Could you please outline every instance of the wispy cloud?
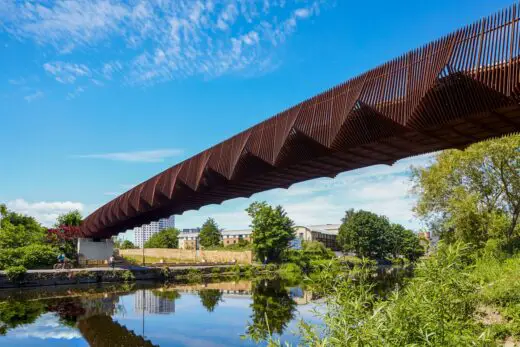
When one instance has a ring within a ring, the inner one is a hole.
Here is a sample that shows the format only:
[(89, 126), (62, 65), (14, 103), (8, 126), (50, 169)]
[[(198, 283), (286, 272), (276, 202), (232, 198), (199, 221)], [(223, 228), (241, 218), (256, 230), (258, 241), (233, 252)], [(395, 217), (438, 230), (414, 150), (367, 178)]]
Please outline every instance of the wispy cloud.
[(18, 86), (23, 85), (27, 82), (25, 78), (21, 77), (20, 78), (12, 79), (10, 79), (8, 80), (9, 84)]
[(41, 91), (37, 91), (35, 92), (25, 96), (24, 99), (29, 103), (30, 103), (34, 101), (43, 97), (44, 95), (45, 94)]
[(65, 84), (70, 84), (74, 83), (77, 79), (83, 77), (87, 77), (91, 75), (91, 71), (86, 65), (82, 64), (76, 64), (58, 61), (59, 62), (50, 62), (43, 65), (44, 70), (55, 78), (59, 82)]
[(77, 97), (82, 93), (85, 91), (86, 87), (83, 87), (79, 86), (81, 87), (76, 87), (73, 91), (68, 93), (67, 95), (67, 99), (70, 100), (71, 100)]
[(97, 154), (77, 155), (73, 157), (79, 158), (100, 159), (116, 161), (133, 162), (147, 162), (145, 163), (163, 162), (167, 158), (178, 156), (182, 154), (184, 150), (178, 149), (159, 149), (155, 150), (141, 151), (125, 152), (121, 152), (107, 153)]
[(81, 0), (55, 1), (35, 3), (31, 1), (3, 0), (0, 12), (0, 28), (21, 39), (32, 40), (39, 44), (54, 47), (57, 53), (61, 54), (91, 47), (109, 47), (115, 42), (124, 42), (124, 52), (130, 57), (124, 61), (114, 60), (88, 62), (94, 67), (90, 69), (84, 65), (61, 62), (50, 62), (44, 65), (45, 70), (62, 83), (74, 83), (78, 77), (93, 74), (101, 76), (110, 81), (116, 72), (121, 72), (126, 82), (133, 84), (148, 84), (193, 76), (215, 77), (232, 73), (262, 73), (277, 65), (276, 50), (293, 33), (301, 22), (319, 14), (326, 0), (265, 0), (261, 1), (243, 0), (186, 0), (138, 1)]
[(50, 226), (55, 223), (57, 217), (61, 214), (74, 210), (79, 210), (80, 212), (84, 210), (84, 206), (81, 202), (62, 201), (48, 202), (44, 201), (36, 202), (29, 202), (21, 198), (6, 202), (6, 204), (9, 209), (33, 217), (45, 226)]

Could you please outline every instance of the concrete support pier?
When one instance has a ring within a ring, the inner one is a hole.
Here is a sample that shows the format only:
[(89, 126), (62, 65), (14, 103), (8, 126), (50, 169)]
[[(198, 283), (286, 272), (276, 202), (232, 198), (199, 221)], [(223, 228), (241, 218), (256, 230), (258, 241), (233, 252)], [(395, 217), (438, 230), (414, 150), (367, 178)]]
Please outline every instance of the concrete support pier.
[(113, 255), (114, 249), (114, 243), (112, 239), (103, 239), (83, 238), (79, 238), (77, 245), (77, 251), (80, 259), (89, 260), (107, 260)]

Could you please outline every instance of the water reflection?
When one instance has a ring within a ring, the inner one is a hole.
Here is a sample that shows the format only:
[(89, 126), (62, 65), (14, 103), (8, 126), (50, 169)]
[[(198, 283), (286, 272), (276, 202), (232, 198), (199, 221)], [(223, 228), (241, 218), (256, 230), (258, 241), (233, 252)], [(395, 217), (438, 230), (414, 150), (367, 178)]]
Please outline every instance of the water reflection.
[(264, 340), (273, 334), (282, 335), (288, 324), (295, 317), (295, 308), (296, 304), (289, 295), (289, 291), (284, 286), (280, 279), (274, 280), (263, 280), (255, 282), (253, 289), (253, 302), (251, 305), (252, 313), (250, 317), (252, 322), (248, 325), (247, 333), (256, 341)]
[[(158, 346), (253, 346), (274, 334), (283, 341), (296, 345), (299, 339), (295, 334), (300, 318), (312, 323), (318, 322), (311, 312), (316, 306), (313, 294), (301, 286), (289, 286), (281, 280), (276, 278), (251, 281), (231, 281), (227, 282), (168, 286), (163, 284), (145, 283), (129, 285), (87, 285), (71, 287), (39, 288), (10, 291), (0, 291), (0, 345), (35, 346)], [(392, 272), (384, 272), (393, 283), (380, 287), (381, 291), (392, 289), (399, 277)], [(243, 334), (251, 337), (243, 340)]]

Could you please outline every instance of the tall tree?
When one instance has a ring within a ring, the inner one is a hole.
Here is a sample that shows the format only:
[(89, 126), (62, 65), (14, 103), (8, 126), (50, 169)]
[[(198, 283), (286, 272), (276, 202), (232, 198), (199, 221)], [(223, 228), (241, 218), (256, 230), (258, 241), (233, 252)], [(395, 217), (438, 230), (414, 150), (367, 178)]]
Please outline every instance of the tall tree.
[(352, 251), (361, 256), (375, 258), (385, 258), (390, 251), (390, 224), (387, 217), (378, 215), (374, 213), (362, 210), (356, 211), (351, 209), (346, 212), (339, 230), (338, 238), (338, 242), (345, 251)]
[(516, 135), (483, 142), (472, 145), (465, 150), (448, 150), (437, 155), (434, 162), (427, 168), (417, 167), (413, 168), (414, 192), (419, 196), (414, 209), (417, 215), (427, 223), (433, 232), (439, 235), (448, 242), (460, 240), (481, 246), (490, 238), (501, 239), (510, 244), (514, 239), (518, 239), (520, 232), (520, 135)]
[(144, 244), (144, 248), (178, 248), (178, 239), (179, 231), (175, 228), (167, 228), (155, 234)]
[(209, 247), (216, 246), (220, 245), (221, 241), (221, 233), (219, 229), (217, 224), (213, 218), (208, 218), (202, 227), (199, 235), (200, 243), (202, 247)]
[(132, 249), (136, 248), (134, 244), (130, 241), (128, 240), (124, 240), (124, 241), (120, 243), (119, 248), (122, 249)]
[(280, 260), (282, 252), (289, 248), (289, 242), (295, 238), (294, 223), (287, 215), (281, 206), (272, 207), (265, 202), (254, 202), (245, 210), (252, 219), (251, 226), (253, 230), (252, 235), (253, 250), (256, 256), (260, 261), (275, 262)]
[(66, 226), (80, 226), (82, 222), (82, 216), (79, 210), (74, 210), (67, 213), (59, 215), (55, 224), (55, 227)]

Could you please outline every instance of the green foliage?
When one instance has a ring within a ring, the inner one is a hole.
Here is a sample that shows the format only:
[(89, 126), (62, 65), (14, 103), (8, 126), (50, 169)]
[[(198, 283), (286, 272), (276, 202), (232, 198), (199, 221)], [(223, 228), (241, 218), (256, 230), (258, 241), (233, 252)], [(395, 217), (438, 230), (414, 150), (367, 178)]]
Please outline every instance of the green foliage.
[(483, 247), (490, 238), (505, 240), (510, 246), (520, 236), (520, 135), (516, 135), (474, 144), (463, 151), (457, 150), (444, 151), (438, 154), (433, 164), (426, 168), (413, 168), (414, 191), (419, 197), (414, 211), (429, 225), (431, 229), (447, 242), (463, 241), (470, 242), (478, 247)]
[(43, 243), (45, 239), (45, 229), (38, 224), (33, 218), (24, 216), (9, 212), (9, 213), (0, 220), (0, 249), (5, 249), (22, 247), (36, 243)]
[(59, 215), (55, 224), (56, 229), (57, 228), (61, 226), (80, 226), (82, 222), (82, 216), (79, 210), (74, 210), (67, 213)]
[(266, 266), (266, 270), (269, 271), (273, 272), (278, 270), (278, 265), (274, 264), (267, 264)]
[(8, 267), (5, 272), (8, 279), (12, 282), (18, 282), (22, 281), (26, 273), (27, 273), (27, 269), (23, 266), (19, 265), (21, 266), (16, 266)]
[(21, 301), (5, 301), (0, 303), (0, 335), (5, 335), (9, 329), (13, 329), (19, 326), (33, 323), (45, 310), (45, 305), (40, 301), (29, 301), (25, 302)]
[(129, 270), (124, 270), (120, 275), (122, 280), (125, 282), (130, 282), (135, 281), (135, 275)]
[(252, 219), (251, 226), (253, 230), (252, 236), (253, 242), (253, 250), (258, 260), (269, 262), (276, 262), (280, 261), (282, 253), (289, 248), (289, 242), (295, 238), (295, 232), (293, 228), (294, 223), (287, 215), (281, 206), (273, 207), (264, 202), (254, 202), (245, 210)]
[(119, 249), (135, 249), (136, 247), (132, 242), (128, 240), (124, 240), (119, 246)]
[(200, 269), (190, 268), (188, 271), (186, 276), (188, 281), (191, 282), (201, 282), (203, 278), (203, 275)]
[(50, 267), (56, 262), (57, 258), (59, 252), (54, 247), (47, 245), (42, 245), (34, 244), (21, 248), (22, 251), (21, 264), (29, 269), (33, 269)]
[(218, 303), (222, 301), (222, 297), (223, 295), (221, 291), (217, 289), (202, 289), (204, 290), (199, 290), (198, 294), (202, 304), (206, 309), (209, 312), (213, 312), (216, 307)]
[(374, 258), (384, 258), (388, 252), (390, 223), (386, 217), (377, 215), (371, 212), (361, 210), (357, 212), (350, 208), (346, 213), (339, 231), (338, 238), (338, 243), (342, 246), (345, 251), (354, 251), (358, 256)]
[(322, 318), (326, 326), (322, 334), (310, 325), (302, 324), (302, 334), (307, 345), (332, 346), (410, 346), (414, 345), (445, 346), (467, 346), (477, 344), (485, 345), (490, 342), (489, 336), (473, 318), (477, 303), (475, 294), (477, 287), (471, 280), (471, 272), (469, 248), (459, 243), (453, 245), (440, 247), (438, 254), (420, 263), (416, 271), (416, 275), (403, 289), (397, 290), (386, 299), (375, 294), (371, 273), (365, 267), (355, 268), (354, 272), (348, 274), (336, 271), (332, 268), (322, 271), (316, 278), (315, 286), (329, 295), (326, 298), (327, 309)]
[(179, 230), (174, 228), (167, 228), (153, 235), (144, 245), (145, 248), (178, 248), (178, 240)]
[(290, 321), (294, 318), (296, 303), (290, 297), (286, 289), (280, 284), (280, 280), (261, 280), (253, 283), (253, 302), (251, 305), (252, 310), (251, 321), (248, 325), (247, 330), (247, 334), (255, 341), (265, 340), (270, 336), (274, 334), (282, 334)]
[(178, 299), (182, 296), (181, 295), (177, 290), (164, 290), (160, 289), (162, 290), (152, 290), (152, 292), (154, 296), (166, 299), (173, 301)]
[(303, 279), (303, 274), (302, 269), (299, 265), (292, 263), (283, 263), (279, 270), (279, 273), (282, 279), (286, 280), (288, 283), (295, 284), (301, 283)]
[(201, 246), (205, 248), (215, 246), (219, 246), (221, 243), (221, 234), (217, 224), (213, 218), (208, 218), (202, 227), (199, 236)]
[(377, 215), (371, 212), (361, 210), (357, 211), (350, 209), (346, 213), (339, 231), (338, 238), (338, 242), (342, 247), (344, 251), (351, 252), (355, 252), (358, 256), (363, 257), (383, 259), (383, 258), (404, 256), (411, 261), (415, 261), (425, 253), (424, 247), (420, 244), (418, 236), (412, 231), (404, 228), (402, 225), (390, 223), (387, 217)]
[(49, 268), (55, 263), (59, 252), (57, 249), (49, 245), (39, 244), (33, 244), (28, 246), (11, 249), (5, 249), (0, 252), (0, 269), (4, 269), (11, 266), (24, 266), (29, 269), (40, 268)]

